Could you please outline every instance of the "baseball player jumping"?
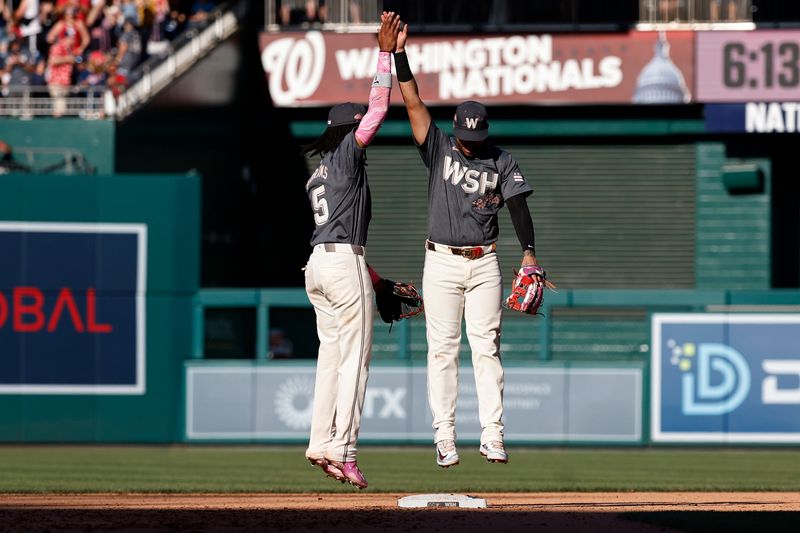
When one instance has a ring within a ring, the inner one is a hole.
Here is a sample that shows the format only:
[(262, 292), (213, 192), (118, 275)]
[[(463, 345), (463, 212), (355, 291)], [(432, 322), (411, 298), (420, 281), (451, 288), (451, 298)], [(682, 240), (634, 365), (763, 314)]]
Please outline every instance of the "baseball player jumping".
[(369, 108), (351, 102), (334, 106), (329, 112), (326, 131), (315, 141), (304, 147), (304, 153), (321, 156), (320, 163), (306, 184), (316, 226), (311, 241), (313, 249), (305, 269), (306, 292), (315, 310), (320, 346), (318, 356), (310, 438), (306, 456), (312, 464), (321, 467), (326, 474), (340, 481), (346, 481), (360, 488), (366, 488), (368, 484), (356, 461), (356, 447), (371, 355), (374, 306), (373, 284), (380, 284), (380, 278), (365, 262), (365, 247), (371, 212), (371, 200), (365, 167), (365, 150), (375, 136), (388, 111), (391, 88), (391, 53), (395, 48), (400, 22), (398, 16), (384, 11), (378, 37), (380, 50), (377, 71), (369, 96)]
[(428, 229), (422, 287), (425, 298), (428, 351), (428, 397), (432, 412), (437, 464), (445, 468), (458, 464), (459, 458), (456, 447), (455, 415), (458, 387), (459, 349), (462, 319), (466, 318), (466, 330), (471, 350), (479, 403), (479, 418), (481, 426), (480, 452), (489, 462), (508, 463), (508, 455), (504, 445), (503, 400), (504, 376), (500, 353), (502, 277), (495, 251), (498, 234), (497, 213), (504, 204), (508, 206), (514, 227), (523, 249), (522, 266), (535, 266), (534, 229), (525, 198), (533, 192), (511, 154), (487, 142), (489, 124), (485, 106), (473, 101), (462, 102), (456, 109), (453, 126), (455, 136), (448, 136), (437, 127), (420, 96), (405, 51), (408, 29), (405, 24), (398, 37), (395, 55), (397, 77), (410, 122), (414, 139), (428, 173)]

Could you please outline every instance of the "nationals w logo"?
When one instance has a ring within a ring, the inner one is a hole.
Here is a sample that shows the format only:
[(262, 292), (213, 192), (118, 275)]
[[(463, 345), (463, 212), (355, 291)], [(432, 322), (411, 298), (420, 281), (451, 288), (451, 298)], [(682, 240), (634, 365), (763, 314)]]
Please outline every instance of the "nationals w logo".
[(311, 96), (318, 89), (323, 74), (325, 63), (325, 42), (321, 33), (316, 31), (308, 31), (302, 38), (288, 37), (279, 39), (269, 44), (263, 51), (261, 57), (263, 68), (269, 75), (269, 85), (270, 95), (276, 105), (292, 105)]
[(465, 119), (466, 123), (466, 127), (471, 129), (475, 129), (477, 127), (478, 119), (477, 117), (473, 118), (468, 117)]

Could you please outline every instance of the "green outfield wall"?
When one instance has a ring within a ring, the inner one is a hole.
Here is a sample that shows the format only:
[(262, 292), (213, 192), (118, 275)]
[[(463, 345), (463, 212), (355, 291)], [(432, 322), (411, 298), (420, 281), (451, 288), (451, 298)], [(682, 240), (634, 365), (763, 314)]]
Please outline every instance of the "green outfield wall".
[(199, 284), (199, 175), (37, 175), (0, 176), (0, 246), (4, 252), (0, 280), (0, 442), (173, 442), (180, 436), (182, 361), (191, 350), (192, 301)]
[(115, 137), (116, 123), (111, 120), (84, 120), (76, 118), (39, 118), (27, 120), (0, 118), (0, 139), (9, 144), (14, 152), (17, 161), (31, 167), (33, 172), (53, 168), (49, 173), (61, 173), (59, 163), (63, 158), (64, 154), (82, 156), (94, 173), (107, 175), (115, 172)]

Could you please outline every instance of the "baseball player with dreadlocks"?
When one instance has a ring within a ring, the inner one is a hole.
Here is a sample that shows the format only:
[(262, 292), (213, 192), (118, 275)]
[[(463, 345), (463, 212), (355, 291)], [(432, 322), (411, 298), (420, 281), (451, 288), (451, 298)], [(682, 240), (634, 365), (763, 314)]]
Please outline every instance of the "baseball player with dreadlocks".
[[(458, 362), (462, 320), (466, 318), (466, 331), (471, 349), (479, 406), (479, 420), (482, 428), (479, 451), (489, 462), (508, 463), (508, 455), (504, 445), (503, 402), (504, 376), (500, 353), (502, 278), (495, 250), (498, 237), (497, 212), (506, 204), (523, 250), (521, 275), (525, 272), (527, 287), (544, 282), (544, 271), (538, 267), (535, 255), (533, 223), (525, 199), (532, 191), (514, 158), (507, 152), (488, 142), (488, 120), (486, 108), (478, 102), (468, 101), (457, 106), (453, 123), (454, 136), (448, 136), (437, 127), (420, 96), (404, 50), (408, 32), (405, 24), (398, 37), (395, 57), (397, 77), (410, 122), (414, 139), (428, 173), (428, 229), (422, 287), (426, 303), (426, 322), (428, 349), (428, 397), (432, 412), (437, 464), (445, 468), (459, 464), (456, 446), (455, 415), (458, 387)], [(508, 302), (513, 309), (515, 305), (513, 293)]]
[(395, 48), (400, 21), (393, 12), (383, 12), (378, 37), (380, 49), (377, 72), (369, 95), (369, 108), (351, 102), (334, 106), (329, 112), (326, 131), (315, 141), (304, 147), (305, 154), (321, 156), (321, 161), (306, 184), (316, 226), (311, 241), (313, 249), (305, 270), (306, 291), (315, 310), (318, 336), (320, 341), (309, 444), (305, 454), (308, 460), (339, 481), (346, 481), (360, 488), (366, 488), (368, 484), (357, 464), (357, 441), (371, 355), (374, 285), (381, 286), (385, 283), (365, 262), (365, 247), (371, 212), (371, 200), (365, 167), (365, 150), (375, 136), (388, 111), (391, 88), (391, 53)]

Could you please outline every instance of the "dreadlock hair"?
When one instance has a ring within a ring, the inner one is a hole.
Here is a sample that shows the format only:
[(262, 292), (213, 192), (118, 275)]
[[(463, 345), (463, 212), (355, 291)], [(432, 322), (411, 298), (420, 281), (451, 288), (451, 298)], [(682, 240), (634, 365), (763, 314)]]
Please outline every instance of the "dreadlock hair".
[(356, 129), (359, 123), (353, 123), (327, 127), (323, 134), (314, 141), (301, 147), (301, 153), (311, 156), (318, 154), (322, 156), (334, 150), (341, 142), (347, 134)]

